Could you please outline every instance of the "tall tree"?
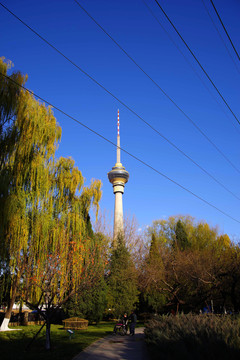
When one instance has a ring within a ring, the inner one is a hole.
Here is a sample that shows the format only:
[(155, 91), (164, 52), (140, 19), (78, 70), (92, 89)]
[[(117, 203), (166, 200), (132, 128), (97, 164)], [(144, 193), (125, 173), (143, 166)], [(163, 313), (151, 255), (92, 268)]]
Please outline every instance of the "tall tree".
[[(179, 219), (176, 225), (175, 236), (176, 234), (176, 245), (178, 249), (182, 251), (188, 248), (190, 244), (189, 243), (187, 234), (185, 228), (184, 223)], [(174, 244), (175, 246), (175, 243)]]
[[(34, 232), (33, 236), (35, 240), (29, 243), (28, 254), (28, 258), (24, 268), (25, 269), (22, 288), (22, 297), (29, 306), (36, 309), (45, 317), (47, 328), (46, 347), (50, 349), (50, 328), (51, 318), (55, 309), (59, 309), (69, 298), (77, 292), (79, 288), (91, 284), (98, 273), (97, 265), (95, 261), (97, 248), (93, 242), (92, 238), (88, 236), (89, 228), (89, 224), (83, 215), (90, 210), (91, 205), (98, 207), (98, 203), (101, 195), (101, 183), (98, 181), (93, 181), (89, 187), (84, 186), (83, 178), (81, 173), (74, 165), (74, 161), (71, 159), (60, 158), (53, 167), (53, 171), (50, 175), (51, 182), (47, 192), (47, 195), (43, 197), (39, 212), (34, 217), (35, 220), (33, 228)], [(48, 303), (45, 315), (42, 311), (44, 302)]]
[(123, 235), (119, 233), (117, 240), (117, 247), (112, 250), (112, 254), (110, 259), (110, 263), (109, 272), (107, 280), (108, 288), (108, 307), (116, 317), (124, 314), (126, 312), (129, 314), (131, 310), (135, 307), (138, 300), (137, 274), (135, 266), (132, 260), (131, 255), (125, 243)]
[(0, 224), (1, 222), (0, 231), (0, 269), (5, 269), (1, 271), (0, 292), (0, 301), (6, 294), (6, 292), (9, 287), (9, 283), (7, 283), (7, 278), (6, 274), (9, 273), (8, 269), (9, 257), (9, 251), (2, 240), (4, 237), (3, 216), (3, 211), (8, 193), (8, 186), (10, 181), (11, 181), (9, 172), (5, 165), (9, 154), (13, 151), (17, 134), (17, 132), (13, 130), (18, 104), (19, 97), (21, 90), (21, 85), (23, 85), (26, 79), (20, 72), (12, 72), (11, 76), (8, 73), (13, 65), (10, 61), (6, 61), (2, 56), (0, 59)]
[(141, 301), (141, 306), (143, 311), (152, 312), (156, 313), (162, 310), (166, 302), (166, 297), (164, 291), (165, 271), (162, 256), (162, 249), (161, 249), (154, 233), (153, 232), (150, 246), (149, 253), (143, 263), (142, 270), (140, 277)]
[[(98, 211), (98, 206), (101, 195), (101, 183), (96, 180), (86, 187), (81, 172), (75, 167), (72, 159), (55, 159), (55, 152), (62, 133), (50, 108), (39, 102), (27, 91), (22, 90), (15, 93), (16, 100), (13, 104), (11, 112), (8, 109), (8, 104), (4, 99), (11, 82), (5, 82), (6, 92), (2, 91), (0, 103), (3, 107), (2, 112), (7, 120), (11, 113), (12, 123), (0, 140), (6, 144), (1, 155), (2, 160), (0, 171), (0, 183), (5, 182), (5, 191), (1, 191), (0, 244), (2, 272), (8, 278), (10, 289), (8, 308), (1, 329), (7, 329), (13, 305), (17, 295), (20, 291), (24, 300), (41, 311), (43, 304), (47, 302), (47, 308), (58, 306), (77, 289), (83, 277), (87, 274), (93, 259), (91, 255), (91, 240), (87, 235), (88, 212), (93, 205)], [(49, 318), (47, 318), (47, 347), (51, 346), (49, 340), (50, 327)]]
[[(180, 306), (185, 311), (194, 310), (198, 311), (213, 299), (217, 306), (227, 304), (236, 310), (239, 306), (238, 298), (239, 290), (238, 262), (239, 264), (238, 246), (234, 246), (227, 235), (218, 235), (217, 227), (210, 227), (207, 223), (194, 221), (191, 217), (178, 216), (163, 220), (155, 221), (149, 230), (149, 234), (155, 234), (162, 253), (162, 259), (164, 267), (164, 277), (162, 281), (162, 288), (167, 300), (167, 305), (173, 307), (176, 311)], [(176, 252), (176, 247), (181, 250)]]
[(81, 284), (75, 294), (65, 303), (64, 309), (69, 316), (78, 316), (86, 318), (91, 321), (99, 322), (102, 318), (106, 308), (107, 304), (107, 285), (105, 279), (105, 272), (107, 261), (107, 250), (108, 240), (102, 233), (92, 234), (92, 244), (90, 253), (92, 254), (92, 259), (90, 267), (94, 270), (91, 272), (88, 271), (88, 276), (81, 280)]
[[(41, 195), (47, 190), (46, 183), (49, 178), (48, 174), (50, 165), (56, 148), (57, 141), (60, 139), (61, 131), (50, 109), (39, 103), (29, 92), (21, 90), (18, 94), (17, 104), (13, 112), (13, 121), (11, 127), (2, 140), (7, 144), (5, 148), (10, 150), (4, 152), (4, 162), (1, 167), (0, 172), (0, 176), (5, 185), (5, 190), (2, 194), (1, 199), (1, 225), (2, 229), (1, 246), (2, 249), (1, 253), (5, 260), (9, 260), (9, 274), (11, 282), (11, 298), (8, 305), (8, 309), (3, 323), (1, 328), (6, 328), (10, 318), (12, 308), (17, 294), (17, 290), (21, 280), (27, 256), (27, 250), (29, 246), (29, 239), (34, 240), (31, 233), (34, 220), (34, 211), (38, 208)], [(11, 139), (15, 141), (8, 146)], [(11, 82), (6, 82), (7, 87)]]

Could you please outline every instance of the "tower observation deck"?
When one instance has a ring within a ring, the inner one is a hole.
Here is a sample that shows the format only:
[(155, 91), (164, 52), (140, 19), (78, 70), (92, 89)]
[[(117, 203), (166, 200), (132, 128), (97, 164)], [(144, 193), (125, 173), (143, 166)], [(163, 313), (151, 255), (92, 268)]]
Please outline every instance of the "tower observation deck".
[(119, 233), (123, 233), (123, 206), (122, 197), (124, 190), (125, 185), (128, 181), (129, 177), (129, 173), (125, 169), (122, 164), (120, 158), (120, 140), (119, 125), (120, 127), (119, 120), (119, 109), (118, 111), (117, 134), (117, 161), (115, 165), (112, 169), (108, 174), (108, 180), (112, 183), (113, 187), (113, 192), (115, 196), (114, 220), (114, 225), (113, 238), (115, 241)]

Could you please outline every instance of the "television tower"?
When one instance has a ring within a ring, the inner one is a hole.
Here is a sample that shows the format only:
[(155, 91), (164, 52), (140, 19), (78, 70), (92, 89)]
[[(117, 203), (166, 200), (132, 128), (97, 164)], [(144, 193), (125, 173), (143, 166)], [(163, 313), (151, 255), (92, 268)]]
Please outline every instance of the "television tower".
[(122, 164), (120, 158), (120, 148), (119, 117), (119, 111), (118, 109), (117, 132), (117, 161), (115, 165), (112, 169), (108, 174), (108, 180), (112, 183), (113, 187), (113, 192), (115, 196), (114, 220), (113, 241), (116, 240), (119, 233), (123, 233), (123, 206), (122, 197), (124, 190), (125, 185), (128, 181), (129, 177), (129, 173), (125, 169)]

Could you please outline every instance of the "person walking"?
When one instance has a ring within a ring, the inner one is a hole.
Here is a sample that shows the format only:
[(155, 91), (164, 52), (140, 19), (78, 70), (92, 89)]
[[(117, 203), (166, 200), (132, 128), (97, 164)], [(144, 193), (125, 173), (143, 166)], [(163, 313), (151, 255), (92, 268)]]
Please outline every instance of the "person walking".
[(130, 336), (134, 336), (135, 332), (135, 328), (137, 321), (137, 317), (133, 309), (129, 318), (130, 320)]

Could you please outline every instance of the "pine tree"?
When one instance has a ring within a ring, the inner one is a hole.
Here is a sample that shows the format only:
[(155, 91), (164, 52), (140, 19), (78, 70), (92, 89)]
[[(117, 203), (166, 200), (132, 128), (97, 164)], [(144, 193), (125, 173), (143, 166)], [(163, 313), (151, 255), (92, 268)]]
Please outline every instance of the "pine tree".
[(158, 243), (155, 235), (153, 232), (152, 236), (149, 252), (144, 264), (141, 282), (142, 286), (142, 291), (141, 298), (142, 302), (141, 306), (145, 308), (145, 311), (152, 312), (160, 312), (165, 304), (166, 302), (166, 298), (162, 290), (164, 277), (164, 267)]
[(107, 279), (108, 289), (108, 307), (114, 315), (118, 317), (126, 312), (126, 313), (130, 314), (131, 310), (135, 307), (138, 301), (137, 273), (135, 266), (132, 260), (131, 255), (125, 244), (124, 237), (120, 234), (117, 239), (117, 244), (116, 249), (113, 249), (110, 261), (109, 274)]
[(149, 253), (148, 262), (151, 263), (154, 261), (159, 259), (159, 255), (160, 255), (157, 243), (157, 240), (155, 235), (153, 232), (152, 236), (150, 248)]
[[(93, 255), (92, 257), (93, 263), (91, 264), (92, 272), (88, 271), (88, 277), (81, 284), (75, 295), (69, 299), (69, 301), (65, 304), (64, 309), (70, 317), (76, 316), (86, 318), (90, 321), (98, 323), (103, 317), (106, 308), (107, 302), (107, 285), (105, 279), (105, 270), (107, 259), (107, 238), (103, 235), (99, 233), (95, 234), (94, 235), (92, 231), (92, 242), (91, 251)], [(91, 224), (89, 219), (89, 221), (87, 224), (87, 230), (89, 230)]]
[[(182, 221), (179, 219), (176, 225), (175, 236), (176, 234), (176, 244), (179, 250), (180, 249), (182, 251), (187, 249), (189, 247), (189, 243), (187, 233), (184, 225)], [(175, 242), (174, 245), (175, 247)]]

